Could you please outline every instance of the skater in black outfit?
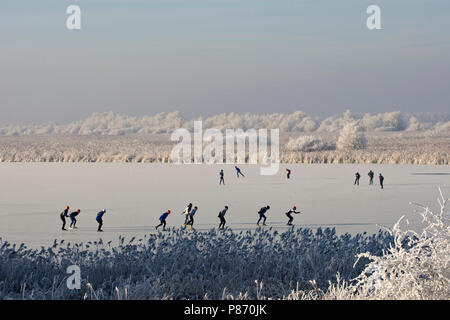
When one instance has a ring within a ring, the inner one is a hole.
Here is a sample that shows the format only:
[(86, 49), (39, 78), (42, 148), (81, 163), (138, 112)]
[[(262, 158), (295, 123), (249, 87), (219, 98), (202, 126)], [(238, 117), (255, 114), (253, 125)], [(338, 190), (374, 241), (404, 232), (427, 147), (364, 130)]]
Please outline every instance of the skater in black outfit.
[(293, 217), (292, 218), (292, 213), (296, 214), (300, 214), (301, 212), (299, 211), (298, 213), (296, 210), (296, 206), (293, 206), (293, 208), (284, 214), (286, 214), (286, 215), (289, 219), (288, 223), (286, 224), (288, 225), (292, 225)]
[(70, 215), (71, 223), (69, 228), (71, 229), (75, 229), (77, 228), (76, 225), (77, 219), (76, 221), (76, 216), (80, 213), (80, 209), (77, 210), (77, 211), (70, 213)]
[(224, 206), (226, 207), (221, 211), (220, 211), (218, 216), (220, 219), (220, 223), (218, 228), (219, 230), (221, 229), (223, 230), (225, 226), (226, 222), (226, 221), (224, 217), (228, 210), (228, 206)]
[(67, 207), (60, 213), (60, 219), (61, 219), (63, 223), (62, 228), (63, 231), (68, 230), (65, 227), (66, 223), (66, 219), (64, 218), (69, 217), (68, 213), (69, 209), (69, 206), (65, 206)]
[(384, 189), (384, 184), (383, 186), (384, 181), (384, 177), (380, 172), (379, 176), (379, 180), (381, 188), (382, 189)]
[(286, 169), (287, 177), (287, 179), (290, 179), (291, 171), (290, 169)]
[(257, 225), (259, 225), (259, 221), (260, 223), (261, 219), (264, 219), (263, 222), (264, 227), (267, 224), (265, 223), (267, 218), (266, 218), (265, 214), (270, 208), (269, 204), (268, 206), (262, 208), (258, 211), (259, 217), (258, 222), (257, 220)]
[(220, 180), (219, 185), (223, 183), (224, 184), (225, 184), (224, 179), (224, 175), (223, 168), (220, 172)]
[(236, 166), (235, 167), (237, 175), (237, 178), (239, 178), (239, 175), (242, 175), (242, 177), (245, 177), (241, 171), (241, 169)]
[(96, 220), (97, 221), (99, 225), (98, 226), (98, 230), (96, 231), (100, 232), (102, 232), (104, 231), (100, 228), (102, 228), (103, 222), (102, 218), (105, 213), (106, 213), (106, 209), (103, 209), (103, 210), (97, 213)]
[(190, 211), (189, 216), (189, 220), (187, 224), (187, 225), (191, 225), (190, 226), (191, 231), (193, 229), (194, 217), (198, 209), (198, 207), (196, 206)]
[(360, 175), (358, 171), (355, 175), (355, 180), (354, 185), (359, 185), (359, 183)]
[(369, 178), (369, 185), (373, 185), (373, 183), (374, 173), (371, 169), (368, 174)]
[(165, 221), (168, 216), (171, 212), (172, 211), (168, 210), (162, 214), (159, 219), (160, 219), (160, 224), (156, 226), (156, 230), (159, 228), (157, 227), (163, 226), (163, 231), (165, 231), (166, 223), (166, 221)]

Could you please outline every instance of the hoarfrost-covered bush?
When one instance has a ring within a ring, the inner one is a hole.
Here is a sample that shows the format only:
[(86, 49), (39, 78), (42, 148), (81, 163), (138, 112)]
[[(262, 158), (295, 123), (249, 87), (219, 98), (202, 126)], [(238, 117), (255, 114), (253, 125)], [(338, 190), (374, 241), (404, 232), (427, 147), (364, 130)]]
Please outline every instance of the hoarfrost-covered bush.
[(433, 213), (428, 207), (418, 204), (414, 204), (423, 209), (421, 213), (425, 227), (420, 234), (410, 230), (404, 231), (401, 227), (402, 218), (396, 223), (390, 232), (395, 240), (382, 256), (375, 256), (369, 253), (358, 253), (358, 259), (367, 259), (371, 261), (357, 278), (349, 284), (344, 281), (331, 285), (325, 299), (377, 299), (390, 300), (394, 299), (405, 300), (450, 300), (450, 230), (448, 206), (450, 199), (445, 199), (439, 188), (440, 195), (438, 199), (441, 212)]
[(337, 143), (337, 147), (339, 150), (366, 149), (367, 140), (359, 125), (355, 122), (351, 122), (343, 127), (339, 135)]
[(318, 137), (310, 136), (301, 136), (297, 138), (290, 138), (288, 142), (285, 147), (289, 151), (298, 151), (307, 152), (327, 150), (335, 150), (335, 145), (324, 140)]

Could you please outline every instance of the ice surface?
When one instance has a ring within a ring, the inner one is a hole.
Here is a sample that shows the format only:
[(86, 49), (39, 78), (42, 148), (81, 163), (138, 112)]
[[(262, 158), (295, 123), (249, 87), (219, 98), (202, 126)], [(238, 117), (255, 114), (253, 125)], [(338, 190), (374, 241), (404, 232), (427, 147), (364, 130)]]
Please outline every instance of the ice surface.
[[(190, 201), (199, 207), (194, 226), (198, 230), (208, 230), (219, 225), (218, 213), (226, 204), (230, 208), (227, 214), (227, 226), (235, 230), (256, 228), (257, 210), (268, 203), (272, 208), (267, 214), (269, 227), (285, 230), (287, 219), (284, 213), (294, 204), (303, 214), (294, 216), (295, 228), (336, 227), (338, 233), (377, 232), (380, 225), (391, 226), (403, 215), (410, 221), (410, 229), (420, 229), (420, 218), (408, 202), (412, 201), (436, 207), (436, 189), (440, 185), (444, 193), (450, 194), (450, 168), (445, 166), (381, 165), (330, 165), (289, 164), (281, 166), (277, 176), (259, 176), (259, 167), (250, 165), (239, 165), (246, 177), (237, 179), (233, 165), (183, 165), (136, 163), (0, 163), (0, 237), (10, 242), (25, 243), (30, 246), (51, 245), (54, 239), (65, 239), (70, 242), (84, 242), (101, 238), (105, 241), (116, 240), (120, 234), (127, 238), (140, 237), (147, 233), (154, 233), (159, 216), (167, 209), (173, 210), (167, 221), (169, 227), (180, 227), (184, 221), (183, 210)], [(59, 214), (66, 205), (70, 205), (72, 210), (81, 209), (77, 230), (62, 232)], [(97, 224), (95, 220), (96, 213), (103, 208), (108, 209), (104, 219), (104, 233), (96, 232)], [(375, 185), (369, 187), (367, 173), (371, 168), (375, 173)], [(385, 189), (380, 190), (377, 177), (380, 172), (385, 176)], [(225, 186), (219, 186), (219, 171), (223, 167), (225, 171)], [(355, 171), (361, 174), (360, 186), (353, 185)], [(286, 180), (285, 167), (292, 169), (291, 180)]]

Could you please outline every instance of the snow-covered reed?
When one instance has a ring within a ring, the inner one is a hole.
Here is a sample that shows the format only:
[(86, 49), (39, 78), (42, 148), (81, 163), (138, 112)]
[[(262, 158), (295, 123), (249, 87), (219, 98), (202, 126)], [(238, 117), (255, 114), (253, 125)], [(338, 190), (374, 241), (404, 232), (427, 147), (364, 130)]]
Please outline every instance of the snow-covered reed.
[[(392, 242), (392, 237), (384, 231), (370, 236), (361, 234), (354, 236), (347, 234), (338, 236), (333, 228), (314, 231), (310, 229), (291, 229), (282, 233), (272, 230), (242, 231), (238, 233), (227, 229), (223, 233), (212, 229), (208, 232), (191, 232), (179, 229), (149, 235), (142, 239), (125, 241), (122, 236), (117, 246), (97, 241), (80, 244), (61, 243), (55, 242), (53, 247), (29, 250), (24, 245), (16, 246), (0, 240), (0, 299), (190, 299), (283, 298), (291, 295), (291, 289), (306, 290), (313, 289), (309, 281), (314, 281), (318, 289), (325, 290), (328, 286), (328, 281), (335, 282), (337, 272), (347, 281), (355, 277), (365, 268), (368, 259), (361, 259), (356, 263), (356, 254), (369, 251), (374, 256), (380, 255)], [(80, 290), (69, 290), (66, 285), (66, 268), (71, 265), (78, 265), (81, 270), (82, 285)]]
[[(171, 162), (171, 151), (175, 144), (168, 135), (158, 135), (108, 136), (50, 135), (9, 137), (0, 136), (0, 162), (127, 162), (164, 163)], [(326, 150), (314, 151), (314, 149), (323, 149), (334, 144), (333, 135), (322, 137), (317, 135), (309, 139), (287, 136), (285, 144), (281, 139), (280, 163), (362, 163), (395, 164), (422, 164), (445, 165), (450, 164), (450, 134), (437, 134), (429, 136), (407, 132), (402, 133), (388, 132), (381, 133), (366, 133), (367, 143), (366, 149), (338, 150)], [(292, 141), (294, 152), (290, 147), (288, 138)]]
[(450, 200), (445, 198), (439, 188), (440, 193), (438, 201), (441, 210), (437, 213), (433, 213), (430, 208), (419, 204), (413, 204), (421, 208), (421, 214), (425, 227), (420, 234), (401, 226), (402, 217), (389, 232), (395, 240), (381, 257), (368, 252), (358, 254), (358, 259), (367, 259), (371, 261), (364, 270), (355, 280), (348, 283), (344, 280), (336, 284), (331, 284), (329, 290), (323, 298), (330, 299), (379, 299), (422, 300), (426, 299), (433, 300), (450, 300), (450, 213), (447, 208)]

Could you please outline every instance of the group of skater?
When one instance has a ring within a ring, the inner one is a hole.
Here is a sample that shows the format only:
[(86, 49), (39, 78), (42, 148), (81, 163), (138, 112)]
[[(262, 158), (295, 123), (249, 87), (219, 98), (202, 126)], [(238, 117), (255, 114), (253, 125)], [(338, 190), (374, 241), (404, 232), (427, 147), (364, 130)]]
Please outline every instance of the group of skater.
[[(67, 205), (64, 210), (60, 213), (60, 218), (62, 221), (62, 229), (63, 231), (67, 231), (66, 226), (66, 218), (70, 218), (71, 222), (69, 226), (69, 230), (76, 229), (77, 229), (76, 225), (77, 221), (76, 217), (81, 213), (81, 210), (79, 209), (70, 213), (69, 215), (69, 211), (70, 207)], [(97, 231), (99, 232), (103, 232), (102, 228), (103, 224), (103, 216), (106, 212), (106, 209), (104, 209), (97, 213), (96, 218), (98, 225)]]
[[(225, 185), (224, 174), (224, 172), (222, 168), (219, 173), (219, 185), (223, 184), (224, 185)], [(241, 177), (245, 177), (245, 176), (242, 172), (242, 171), (239, 167), (235, 166), (235, 167), (237, 178)], [(290, 169), (286, 169), (287, 180), (288, 179), (290, 179), (291, 171)]]
[[(193, 230), (194, 216), (198, 209), (197, 205), (192, 209), (192, 203), (189, 203), (186, 208), (186, 209), (181, 213), (185, 215), (185, 220), (184, 225), (185, 229), (189, 224), (191, 230)], [(220, 210), (218, 216), (220, 222), (218, 228), (220, 230), (224, 230), (226, 222), (225, 216), (228, 211), (229, 207), (225, 205), (224, 209)], [(258, 227), (261, 220), (263, 220), (263, 226), (266, 226), (266, 222), (267, 218), (264, 214), (271, 208), (268, 204), (267, 206), (261, 208), (258, 212), (259, 218), (256, 224)], [(164, 232), (167, 224), (166, 220), (170, 214), (172, 210), (167, 210), (159, 217), (160, 223), (155, 227), (157, 231), (160, 226), (162, 226)], [(296, 206), (294, 206), (284, 214), (289, 218), (287, 225), (292, 226), (293, 217), (292, 214), (300, 214), (301, 212), (296, 210)]]
[[(66, 231), (66, 218), (70, 218), (71, 222), (68, 229), (77, 229), (76, 222), (77, 224), (77, 217), (81, 212), (80, 208), (70, 213), (69, 212), (70, 207), (66, 205), (66, 208), (61, 212), (60, 217), (62, 221), (62, 230)], [(194, 206), (190, 202), (180, 214), (186, 216), (183, 225), (185, 229), (188, 225), (192, 231), (193, 230), (194, 222), (194, 217), (198, 210), (198, 206)], [(266, 226), (266, 219), (267, 221), (266, 213), (270, 210), (270, 206), (261, 207), (258, 211), (259, 218), (256, 223), (258, 227), (261, 221), (263, 226)], [(220, 210), (218, 217), (220, 221), (218, 229), (223, 231), (226, 223), (225, 216), (228, 211), (229, 207), (225, 205), (224, 209)], [(160, 223), (155, 227), (157, 231), (161, 225), (164, 232), (167, 224), (166, 220), (171, 213), (171, 210), (167, 210), (159, 217)], [(292, 226), (293, 217), (292, 214), (300, 214), (301, 212), (297, 210), (296, 206), (294, 206), (285, 213), (288, 219), (287, 225)], [(96, 218), (98, 225), (97, 231), (102, 233), (103, 220), (103, 216), (106, 212), (106, 208), (97, 213)], [(373, 185), (374, 173), (371, 169), (368, 174), (369, 178), (369, 185)], [(224, 172), (222, 168), (219, 173), (220, 179), (219, 184), (225, 184), (224, 177)], [(239, 167), (235, 166), (237, 178), (245, 176)], [(355, 177), (354, 185), (359, 185), (359, 181), (361, 176), (359, 172), (356, 172)], [(380, 173), (379, 176), (379, 182), (382, 189), (383, 189), (384, 176)], [(291, 169), (286, 169), (286, 175), (287, 179), (290, 179), (291, 173)]]
[[(371, 169), (368, 174), (369, 178), (369, 185), (373, 185), (374, 173)], [(381, 189), (385, 188), (384, 187), (384, 177), (380, 172), (379, 175), (379, 181)], [(356, 172), (355, 177), (354, 185), (359, 185), (360, 178), (361, 176), (359, 172)]]

